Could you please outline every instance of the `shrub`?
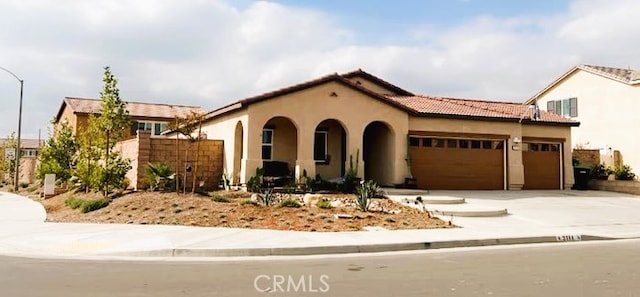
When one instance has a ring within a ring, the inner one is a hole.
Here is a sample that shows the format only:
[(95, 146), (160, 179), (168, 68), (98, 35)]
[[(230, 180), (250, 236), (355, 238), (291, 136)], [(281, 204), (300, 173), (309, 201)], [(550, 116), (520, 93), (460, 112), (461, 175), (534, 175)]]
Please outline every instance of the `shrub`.
[(591, 168), (590, 177), (594, 179), (604, 180), (608, 180), (609, 175), (613, 173), (613, 170), (609, 167), (603, 163), (601, 164), (595, 165)]
[(615, 177), (618, 180), (634, 180), (635, 178), (635, 173), (633, 173), (631, 167), (628, 165), (623, 165), (621, 166), (617, 166), (614, 171)]
[(85, 213), (103, 208), (109, 205), (111, 199), (107, 198), (101, 198), (99, 199), (84, 200), (81, 206), (80, 207), (80, 212)]
[(253, 177), (252, 175), (247, 182), (247, 190), (251, 192), (257, 193), (261, 192), (262, 184), (263, 172), (265, 171), (261, 168), (260, 167), (256, 168), (256, 173)]
[(368, 211), (371, 201), (370, 199), (376, 195), (381, 192), (380, 187), (373, 181), (370, 180), (365, 182), (356, 188), (356, 205), (359, 210), (364, 212)]
[(258, 203), (249, 199), (245, 199), (240, 202), (241, 205), (252, 205), (257, 206), (258, 204)]
[(280, 207), (285, 207), (298, 208), (302, 205), (296, 200), (291, 198), (286, 198), (288, 199), (284, 199), (280, 204)]
[(321, 200), (316, 203), (317, 208), (318, 207), (324, 209), (329, 209), (333, 208), (333, 207), (330, 202), (331, 201), (325, 200)]
[(77, 198), (73, 197), (69, 197), (64, 201), (65, 205), (73, 209), (77, 209), (78, 208), (83, 204), (84, 200), (82, 199)]
[(215, 202), (228, 203), (232, 201), (228, 198), (224, 196), (218, 195), (214, 195), (212, 199)]
[(267, 188), (263, 190), (258, 195), (259, 200), (261, 201), (264, 206), (270, 206), (273, 202), (275, 200), (275, 196), (273, 193), (273, 189), (271, 188)]
[(159, 163), (154, 163), (156, 164), (149, 163), (146, 170), (146, 176), (145, 178), (150, 190), (154, 191), (157, 190), (171, 190), (175, 188), (174, 172), (170, 165), (164, 162)]

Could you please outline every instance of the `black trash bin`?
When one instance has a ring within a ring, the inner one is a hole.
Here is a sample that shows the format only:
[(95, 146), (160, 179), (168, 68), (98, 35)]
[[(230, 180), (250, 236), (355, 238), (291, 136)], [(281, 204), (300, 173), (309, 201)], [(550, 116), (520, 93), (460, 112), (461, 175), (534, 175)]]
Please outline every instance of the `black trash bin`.
[(588, 185), (590, 174), (590, 172), (591, 168), (587, 166), (574, 166), (574, 185), (571, 189), (578, 190), (588, 190)]

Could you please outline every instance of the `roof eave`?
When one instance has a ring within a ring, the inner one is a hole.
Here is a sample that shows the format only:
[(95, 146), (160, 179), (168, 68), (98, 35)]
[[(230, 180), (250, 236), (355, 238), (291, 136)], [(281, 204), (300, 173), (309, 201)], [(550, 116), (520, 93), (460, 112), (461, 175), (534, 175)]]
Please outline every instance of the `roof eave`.
[(486, 121), (509, 122), (517, 123), (545, 125), (560, 126), (579, 126), (579, 122), (555, 122), (538, 120), (522, 119), (516, 118), (494, 117), (477, 116), (465, 115), (447, 114), (437, 113), (428, 113), (422, 112), (417, 114), (417, 116), (422, 117), (429, 117), (451, 119)]

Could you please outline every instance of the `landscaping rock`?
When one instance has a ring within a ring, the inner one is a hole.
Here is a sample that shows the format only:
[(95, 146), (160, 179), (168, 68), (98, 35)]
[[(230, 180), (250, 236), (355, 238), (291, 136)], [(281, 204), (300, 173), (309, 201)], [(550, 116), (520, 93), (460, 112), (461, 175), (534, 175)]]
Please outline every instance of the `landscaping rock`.
[(334, 214), (334, 217), (337, 219), (353, 219), (354, 217), (353, 215), (349, 214)]
[(252, 193), (254, 194), (251, 194), (250, 200), (253, 202), (259, 203), (260, 201), (260, 199), (257, 193)]
[(302, 201), (305, 205), (309, 206), (316, 205), (316, 203), (322, 199), (323, 195), (313, 194), (307, 193), (302, 197)]
[(340, 207), (344, 204), (339, 200), (334, 200), (330, 202), (330, 205), (334, 208)]

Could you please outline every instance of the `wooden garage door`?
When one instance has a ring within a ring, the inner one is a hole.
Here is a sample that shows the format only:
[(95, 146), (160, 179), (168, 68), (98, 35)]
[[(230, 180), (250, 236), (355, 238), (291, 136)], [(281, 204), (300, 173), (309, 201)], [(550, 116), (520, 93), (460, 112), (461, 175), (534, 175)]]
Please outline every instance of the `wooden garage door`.
[(560, 189), (560, 144), (540, 143), (523, 143), (522, 148), (522, 154), (524, 170), (524, 184), (523, 189)]
[(458, 139), (415, 137), (410, 137), (411, 170), (413, 175), (417, 180), (418, 187), (422, 189), (464, 189), (473, 190), (477, 189), (496, 190), (504, 189), (504, 141), (498, 140)]

